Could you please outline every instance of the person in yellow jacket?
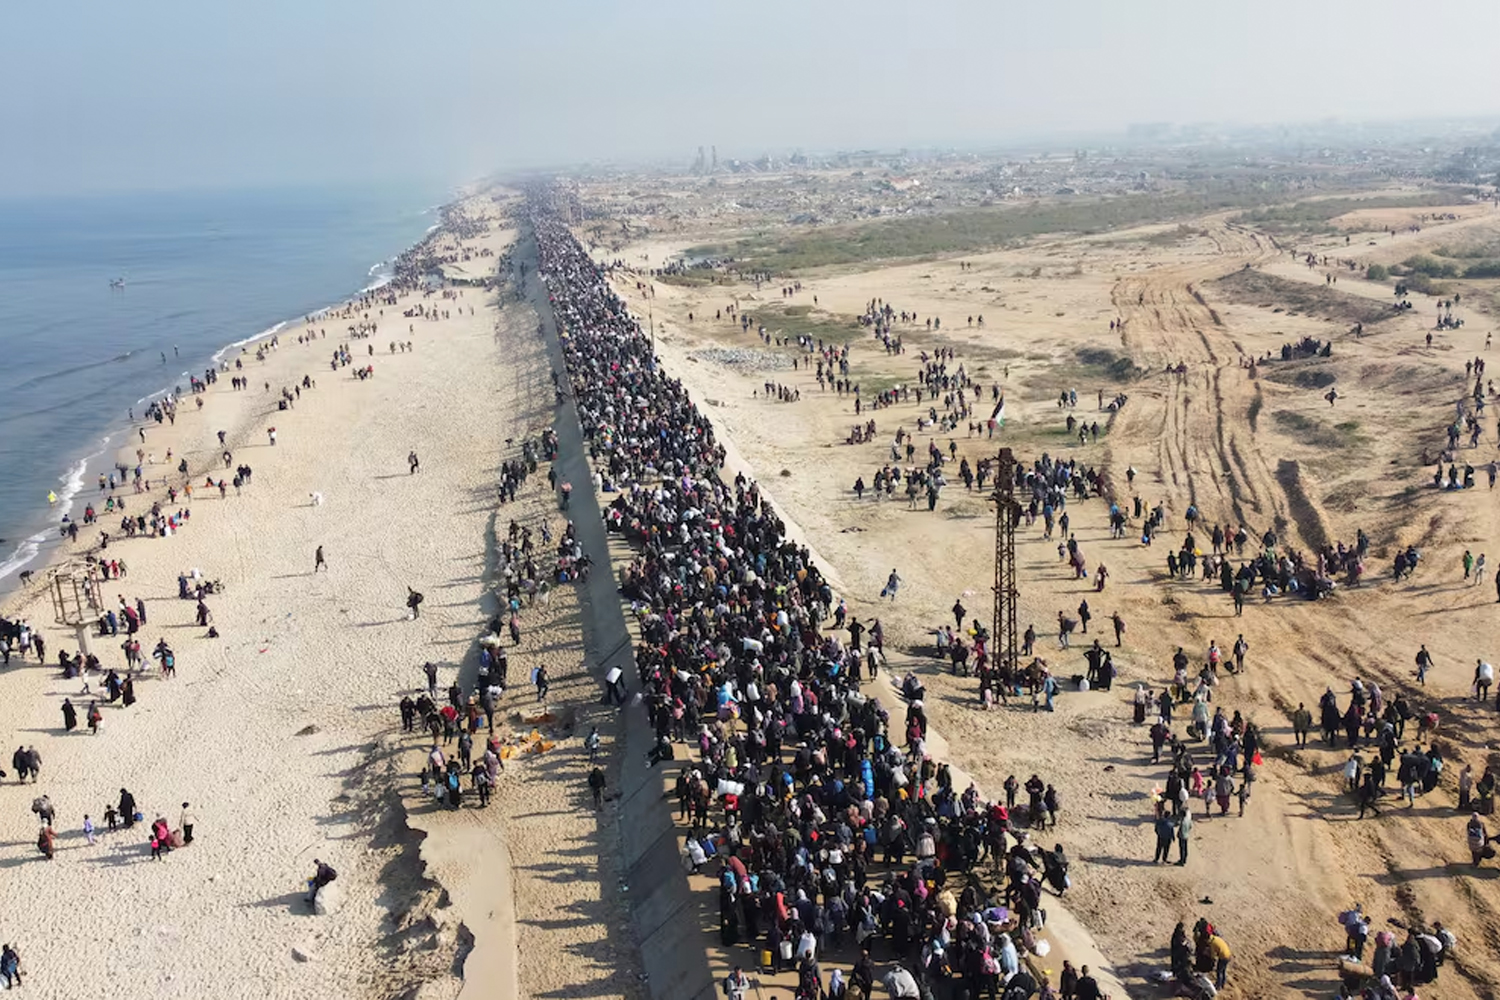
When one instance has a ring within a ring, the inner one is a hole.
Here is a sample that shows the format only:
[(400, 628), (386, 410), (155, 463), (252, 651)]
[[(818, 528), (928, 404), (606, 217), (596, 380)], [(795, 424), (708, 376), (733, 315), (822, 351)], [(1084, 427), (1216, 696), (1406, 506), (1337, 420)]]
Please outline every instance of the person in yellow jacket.
[(1227, 968), (1230, 962), (1232, 955), (1230, 948), (1221, 936), (1214, 934), (1209, 941), (1209, 949), (1216, 962), (1215, 987), (1219, 990), (1223, 990), (1226, 980)]

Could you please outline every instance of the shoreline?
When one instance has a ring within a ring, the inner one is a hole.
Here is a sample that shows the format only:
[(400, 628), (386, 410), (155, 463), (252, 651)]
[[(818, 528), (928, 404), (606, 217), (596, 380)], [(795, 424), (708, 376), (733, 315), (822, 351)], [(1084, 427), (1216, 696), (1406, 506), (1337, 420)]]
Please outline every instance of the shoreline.
[[(28, 588), (20, 579), (21, 572), (33, 573), (33, 584), (58, 565), (60, 551), (66, 549), (60, 529), (61, 517), (70, 517), (88, 488), (90, 477), (102, 472), (107, 475), (116, 471), (133, 446), (128, 442), (115, 446), (116, 440), (127, 439), (139, 428), (153, 424), (139, 412), (151, 403), (180, 392), (183, 382), (202, 375), (202, 370), (186, 369), (174, 376), (178, 382), (141, 396), (131, 408), (135, 416), (105, 424), (94, 448), (78, 458), (67, 460), (63, 473), (55, 479), (63, 488), (55, 491), (57, 502), (38, 509), (30, 520), (17, 521), (21, 532), (26, 532), (13, 547), (8, 539), (0, 551), (0, 617), (7, 617), (11, 607)], [(370, 266), (366, 275), (376, 279), (357, 290), (300, 317), (284, 318), (251, 336), (225, 344), (214, 351), (205, 362), (219, 375), (229, 374), (227, 364), (299, 322), (328, 315), (351, 302), (375, 292), (397, 280), (399, 264), (442, 235), (445, 215), (467, 199), (461, 193), (452, 200), (427, 208), (440, 219), (426, 228), (420, 237), (400, 251)], [(103, 465), (100, 461), (113, 454), (115, 460)], [(177, 399), (193, 399), (192, 392)], [(41, 527), (29, 531), (33, 522)]]
[[(421, 857), (417, 827), (395, 796), (410, 772), (395, 760), (396, 698), (417, 686), (422, 658), (441, 659), (444, 674), (472, 666), (470, 649), (448, 651), (453, 628), (479, 633), (486, 590), (477, 570), (493, 508), (491, 481), (510, 395), (482, 391), (507, 364), (495, 341), (495, 293), (471, 287), (429, 297), (416, 284), (396, 308), (428, 305), (407, 350), (369, 356), (375, 376), (355, 378), (373, 338), (347, 340), (354, 362), (330, 374), (327, 359), (342, 336), (299, 344), (285, 332), (263, 363), (245, 363), (252, 388), (236, 392), (223, 377), (174, 422), (147, 433), (158, 456), (168, 445), (187, 460), (195, 484), (218, 462), (213, 430), (222, 426), (256, 476), (241, 496), (195, 495), (189, 521), (170, 537), (112, 539), (103, 555), (128, 560), (130, 575), (103, 583), (103, 600), (143, 598), (150, 617), (137, 637), (144, 649), (168, 639), (178, 659), (179, 677), (163, 679), (152, 664), (136, 676), (137, 704), (107, 703), (97, 674), (62, 679), (55, 651), (76, 648), (72, 631), (52, 625), (49, 597), (36, 584), (6, 598), (6, 615), (29, 619), (48, 640), (47, 660), (12, 657), (0, 734), (37, 746), (45, 762), (40, 782), (25, 789), (0, 781), (3, 864), (17, 896), (4, 932), (46, 995), (88, 995), (106, 978), (120, 995), (196, 996), (231, 974), (252, 996), (315, 993), (377, 1000), (407, 987), (437, 998), (458, 990), (466, 915)], [(104, 832), (102, 804), (122, 786), (136, 794), (142, 812), (175, 820), (185, 800), (197, 816), (194, 843), (155, 863), (134, 831)], [(339, 868), (344, 914), (330, 922), (301, 910), (299, 884), (314, 855)], [(179, 571), (198, 567), (226, 583), (225, 593), (208, 597), (217, 638), (207, 634), (172, 584)], [(41, 858), (25, 803), (42, 793), (57, 805), (57, 860)], [(135, 900), (103, 933), (76, 934), (75, 913), (120, 892)], [(503, 256), (494, 203), (473, 202), (488, 222), (471, 240), (441, 233), (439, 239)], [(58, 705), (66, 695), (82, 711), (97, 697), (103, 720), (97, 736), (59, 726)], [(419, 622), (398, 615), (401, 577), (432, 595)], [(305, 372), (318, 384), (287, 412), (260, 386), (298, 383)], [(88, 631), (105, 669), (124, 670), (116, 638)], [(158, 480), (179, 481), (158, 463), (149, 495), (124, 493), (133, 515), (161, 496)], [(327, 545), (331, 572), (307, 572), (313, 545)], [(414, 441), (423, 453), (423, 475), (408, 476), (403, 459)], [(79, 834), (85, 813), (99, 824), (97, 845)], [(436, 535), (424, 529), (435, 515), (452, 529)], [(280, 426), (274, 450), (263, 435), (267, 421)], [(307, 502), (312, 491), (326, 491), (327, 509)], [(68, 556), (101, 555), (81, 542)], [(451, 418), (459, 412), (475, 420), (474, 430)], [(397, 328), (389, 306), (380, 330)], [(102, 690), (81, 695), (83, 679)]]
[[(58, 529), (62, 516), (71, 516), (79, 498), (85, 494), (91, 475), (115, 471), (116, 464), (100, 465), (101, 460), (112, 454), (128, 454), (129, 446), (112, 447), (116, 440), (129, 437), (137, 428), (151, 423), (138, 413), (142, 408), (179, 390), (188, 379), (201, 376), (203, 369), (188, 368), (171, 377), (178, 381), (143, 395), (130, 408), (138, 414), (121, 421), (117, 418), (101, 426), (95, 444), (79, 457), (65, 458), (63, 472), (55, 478), (57, 502), (36, 509), (32, 514), (17, 520), (18, 539), (0, 543), (0, 618), (16, 595), (26, 590), (18, 576), (28, 570), (39, 578), (55, 567), (61, 535)], [(356, 291), (336, 297), (333, 301), (299, 317), (289, 316), (248, 337), (222, 345), (206, 358), (205, 364), (220, 374), (228, 374), (222, 367), (229, 359), (275, 337), (302, 319), (325, 315), (347, 303), (374, 292), (396, 280), (398, 264), (443, 234), (445, 214), (463, 203), (468, 196), (456, 191), (452, 199), (424, 209), (437, 216), (439, 221), (425, 228), (421, 236), (394, 254), (371, 265), (365, 273), (373, 280)]]

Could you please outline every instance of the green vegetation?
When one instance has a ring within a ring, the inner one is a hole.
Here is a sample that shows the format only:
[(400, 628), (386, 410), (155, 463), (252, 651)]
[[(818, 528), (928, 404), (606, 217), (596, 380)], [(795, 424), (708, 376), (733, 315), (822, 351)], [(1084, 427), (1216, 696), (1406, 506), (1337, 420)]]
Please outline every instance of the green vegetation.
[(1389, 279), (1390, 273), (1388, 268), (1380, 264), (1372, 264), (1367, 268), (1366, 277), (1369, 281), (1382, 282)]
[(709, 269), (696, 269), (685, 272), (680, 272), (657, 276), (653, 280), (661, 282), (665, 284), (683, 287), (701, 287), (729, 283), (729, 278), (722, 273)]
[(1500, 258), (1500, 241), (1463, 245), (1453, 245), (1445, 244), (1436, 248), (1433, 252), (1436, 256), (1458, 259), (1475, 259)]
[(852, 317), (841, 317), (831, 313), (813, 310), (811, 306), (768, 304), (752, 311), (747, 310), (755, 325), (764, 325), (768, 332), (776, 332), (780, 335), (807, 335), (822, 339), (827, 343), (841, 344), (859, 338), (861, 327)]
[(1271, 418), (1277, 429), (1293, 437), (1302, 443), (1318, 448), (1336, 450), (1363, 445), (1369, 439), (1362, 432), (1362, 426), (1358, 420), (1349, 420), (1333, 425), (1299, 412), (1287, 410), (1276, 410), (1271, 413)]
[(1283, 278), (1250, 268), (1245, 268), (1209, 283), (1208, 293), (1222, 295), (1229, 300), (1262, 307), (1281, 308), (1291, 312), (1320, 317), (1339, 323), (1372, 325), (1391, 318), (1395, 313), (1389, 307), (1368, 298), (1338, 291), (1328, 286)]
[(1136, 367), (1129, 357), (1123, 356), (1108, 348), (1093, 348), (1085, 347), (1077, 350), (1077, 357), (1081, 365), (1118, 380), (1129, 380), (1135, 378), (1139, 373)]
[(1452, 205), (1459, 196), (1451, 192), (1439, 191), (1420, 195), (1361, 198), (1353, 197), (1329, 198), (1263, 208), (1246, 213), (1235, 220), (1274, 233), (1323, 232), (1332, 231), (1331, 220), (1346, 213), (1363, 209), (1408, 208)]
[(1204, 185), (1200, 190), (1168, 195), (1135, 194), (1103, 198), (1082, 198), (1012, 207), (1006, 206), (926, 216), (910, 216), (796, 232), (768, 232), (751, 236), (732, 244), (695, 247), (686, 252), (691, 255), (733, 257), (743, 269), (762, 269), (778, 274), (823, 266), (860, 263), (873, 260), (921, 258), (1003, 247), (1033, 236), (1054, 233), (1091, 234), (1227, 210), (1271, 205), (1288, 197), (1286, 191), (1257, 183), (1218, 182)]
[[(1443, 260), (1431, 255), (1422, 254), (1414, 256), (1403, 262), (1403, 266), (1412, 278), (1419, 275), (1428, 278), (1458, 278), (1479, 279), (1500, 277), (1500, 260), (1490, 259), (1482, 259), (1463, 267), (1451, 260)], [(1408, 282), (1413, 287), (1417, 287), (1414, 282)]]
[(1408, 290), (1432, 296), (1445, 296), (1451, 293), (1451, 286), (1439, 282), (1418, 271), (1404, 277), (1401, 282)]
[(1453, 263), (1442, 261), (1429, 255), (1422, 254), (1411, 257), (1404, 261), (1402, 266), (1412, 274), (1424, 275), (1430, 278), (1456, 278), (1461, 276), (1461, 269)]

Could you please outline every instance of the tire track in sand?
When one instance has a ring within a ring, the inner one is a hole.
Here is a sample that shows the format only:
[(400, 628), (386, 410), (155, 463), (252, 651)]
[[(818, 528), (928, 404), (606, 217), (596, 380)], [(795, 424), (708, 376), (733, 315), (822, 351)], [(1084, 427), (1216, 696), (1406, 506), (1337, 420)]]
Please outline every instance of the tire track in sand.
[[(1311, 527), (1322, 519), (1315, 510), (1298, 517), (1278, 478), (1274, 459), (1263, 451), (1250, 416), (1256, 388), (1241, 366), (1243, 352), (1199, 287), (1205, 282), (1273, 257), (1275, 246), (1262, 235), (1218, 217), (1205, 222), (1218, 254), (1208, 260), (1120, 278), (1112, 290), (1111, 299), (1126, 328), (1121, 340), (1137, 365), (1156, 373), (1149, 378), (1162, 384), (1163, 392), (1142, 394), (1142, 409), (1161, 408), (1161, 419), (1144, 421), (1144, 426), (1160, 429), (1152, 446), (1170, 506), (1196, 505), (1207, 520), (1241, 522), (1256, 533), (1272, 526), (1280, 533), (1294, 532), (1305, 545), (1314, 542), (1319, 533)], [(1168, 369), (1186, 367), (1180, 375)]]

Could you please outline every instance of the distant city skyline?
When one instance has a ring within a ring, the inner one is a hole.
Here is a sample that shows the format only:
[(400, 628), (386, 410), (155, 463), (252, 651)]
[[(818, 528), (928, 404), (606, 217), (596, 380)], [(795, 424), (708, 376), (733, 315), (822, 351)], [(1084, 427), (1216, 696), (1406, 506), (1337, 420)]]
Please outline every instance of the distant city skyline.
[(717, 145), (721, 160), (797, 148), (998, 147), (1050, 137), (1123, 134), (1131, 124), (1238, 123), (1242, 126), (1500, 117), (1500, 74), (1489, 41), (1500, 34), (1500, 5), (1487, 0), (1445, 0), (1415, 12), (1391, 0), (1270, 1), (1234, 9), (1170, 0), (1042, 5), (962, 0), (923, 6), (887, 0), (766, 1), (750, 11), (668, 0), (642, 5), (599, 0), (560, 0), (544, 5), (458, 0), (430, 12), (384, 0), (268, 0), (240, 6), (137, 0), (131, 4), (33, 5), (8, 12), (15, 45), (0, 72), (10, 98), (0, 111), (9, 156), (0, 159), (0, 195), (143, 189), (416, 180), (458, 183), (503, 170), (590, 162), (691, 162), (699, 145)]

